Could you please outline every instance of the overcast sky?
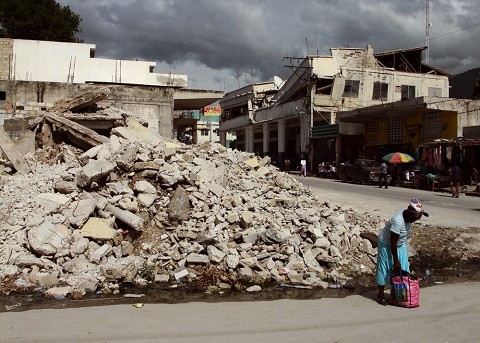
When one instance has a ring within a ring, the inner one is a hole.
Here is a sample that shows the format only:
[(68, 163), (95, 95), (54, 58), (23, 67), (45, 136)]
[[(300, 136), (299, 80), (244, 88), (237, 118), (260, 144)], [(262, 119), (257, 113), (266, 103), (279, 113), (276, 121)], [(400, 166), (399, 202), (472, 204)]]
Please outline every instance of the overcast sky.
[[(156, 73), (188, 74), (188, 88), (230, 91), (254, 82), (269, 81), (276, 75), (285, 80), (292, 73), (283, 60), (284, 56), (305, 57), (308, 49), (309, 54), (331, 55), (329, 49), (342, 47), (365, 48), (370, 42), (375, 52), (404, 48), (425, 46), (425, 0), (192, 0), (56, 0), (62, 5), (67, 5), (82, 18), (80, 37), (87, 43), (96, 44), (96, 57), (119, 59), (157, 61)], [(480, 12), (478, 0), (430, 0), (430, 64), (452, 74), (458, 74), (471, 69), (480, 67)]]

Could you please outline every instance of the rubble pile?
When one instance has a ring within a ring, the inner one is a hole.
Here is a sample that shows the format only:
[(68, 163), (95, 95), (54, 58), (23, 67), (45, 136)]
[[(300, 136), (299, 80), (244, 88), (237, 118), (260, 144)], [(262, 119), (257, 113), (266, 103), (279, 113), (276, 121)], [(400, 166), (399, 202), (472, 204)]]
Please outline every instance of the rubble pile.
[(220, 289), (241, 288), (254, 285), (253, 291), (270, 282), (326, 288), (330, 285), (344, 285), (352, 276), (373, 274), (376, 250), (363, 233), (379, 231), (379, 219), (318, 199), (293, 178), (271, 165), (269, 157), (259, 159), (252, 154), (229, 149), (215, 143), (191, 146), (154, 136), (138, 122), (129, 118), (127, 127), (114, 128), (108, 141), (83, 152), (62, 143), (61, 156), (52, 166), (28, 158), (30, 173), (23, 175), (18, 174), (0, 177), (0, 279), (11, 279), (16, 289), (35, 288), (44, 290), (48, 297), (62, 297), (70, 293), (75, 297), (99, 290), (118, 293), (120, 284), (124, 282), (142, 286), (155, 282), (189, 282)]

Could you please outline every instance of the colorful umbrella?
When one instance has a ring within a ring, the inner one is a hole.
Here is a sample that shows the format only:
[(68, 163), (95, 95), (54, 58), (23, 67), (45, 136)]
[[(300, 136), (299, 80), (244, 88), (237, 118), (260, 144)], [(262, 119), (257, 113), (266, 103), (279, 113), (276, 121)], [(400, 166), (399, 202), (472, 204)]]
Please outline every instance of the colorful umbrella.
[(382, 159), (383, 160), (390, 163), (394, 164), (399, 163), (406, 163), (415, 162), (414, 158), (408, 154), (399, 152), (393, 152), (395, 153), (390, 153), (385, 155)]

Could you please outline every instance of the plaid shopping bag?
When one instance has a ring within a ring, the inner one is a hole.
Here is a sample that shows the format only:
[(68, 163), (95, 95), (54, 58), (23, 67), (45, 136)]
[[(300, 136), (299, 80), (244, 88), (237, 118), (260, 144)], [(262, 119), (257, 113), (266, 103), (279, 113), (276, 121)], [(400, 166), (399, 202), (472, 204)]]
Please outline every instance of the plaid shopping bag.
[(391, 296), (393, 304), (398, 306), (411, 308), (419, 306), (419, 282), (418, 277), (407, 272), (402, 270), (401, 270), (396, 272), (397, 273), (392, 272), (391, 279)]

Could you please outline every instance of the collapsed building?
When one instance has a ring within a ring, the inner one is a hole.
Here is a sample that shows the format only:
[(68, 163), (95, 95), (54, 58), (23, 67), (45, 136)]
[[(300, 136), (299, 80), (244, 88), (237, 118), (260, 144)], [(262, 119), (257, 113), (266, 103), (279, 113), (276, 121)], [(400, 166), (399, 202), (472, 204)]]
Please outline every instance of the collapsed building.
[[(95, 56), (97, 47), (93, 44), (26, 40), (0, 38), (0, 126), (4, 126), (7, 133), (19, 145), (23, 153), (32, 152), (33, 144), (27, 130), (23, 130), (27, 125), (29, 119), (44, 112), (47, 108), (51, 108), (58, 99), (73, 98), (85, 93), (97, 92), (107, 87), (109, 91), (109, 96), (95, 102), (102, 107), (113, 107), (121, 110), (135, 112), (143, 121), (148, 122), (151, 132), (166, 137), (180, 137), (185, 123), (180, 117), (182, 112), (200, 109), (220, 99), (223, 95), (222, 91), (188, 89), (188, 75), (155, 72), (156, 62), (147, 61), (99, 58)], [(82, 124), (100, 133), (108, 135), (116, 120), (115, 116), (110, 118), (104, 115), (101, 119), (85, 115), (81, 120)], [(192, 119), (187, 125), (196, 129), (197, 121)]]
[(88, 291), (118, 292), (122, 282), (145, 286), (153, 282), (185, 282), (206, 285), (211, 290), (260, 286), (272, 282), (325, 288), (332, 284), (343, 285), (356, 275), (372, 275), (376, 251), (365, 234), (379, 228), (379, 220), (315, 197), (293, 178), (271, 165), (269, 156), (261, 159), (249, 153), (228, 149), (216, 143), (189, 146), (172, 139), (153, 134), (146, 123), (133, 113), (107, 107), (94, 115), (99, 117), (104, 113), (117, 115), (117, 122), (107, 138), (68, 118), (82, 116), (68, 110), (91, 104), (98, 96), (84, 96), (79, 99), (61, 101), (30, 125), (35, 138), (35, 152), (21, 156), (4, 136), (1, 147), (5, 155), (17, 157), (5, 163), (11, 173), (0, 175), (0, 240), (1, 290), (4, 294), (14, 290), (36, 289), (44, 291), (46, 296), (64, 298), (68, 293), (80, 298)]

